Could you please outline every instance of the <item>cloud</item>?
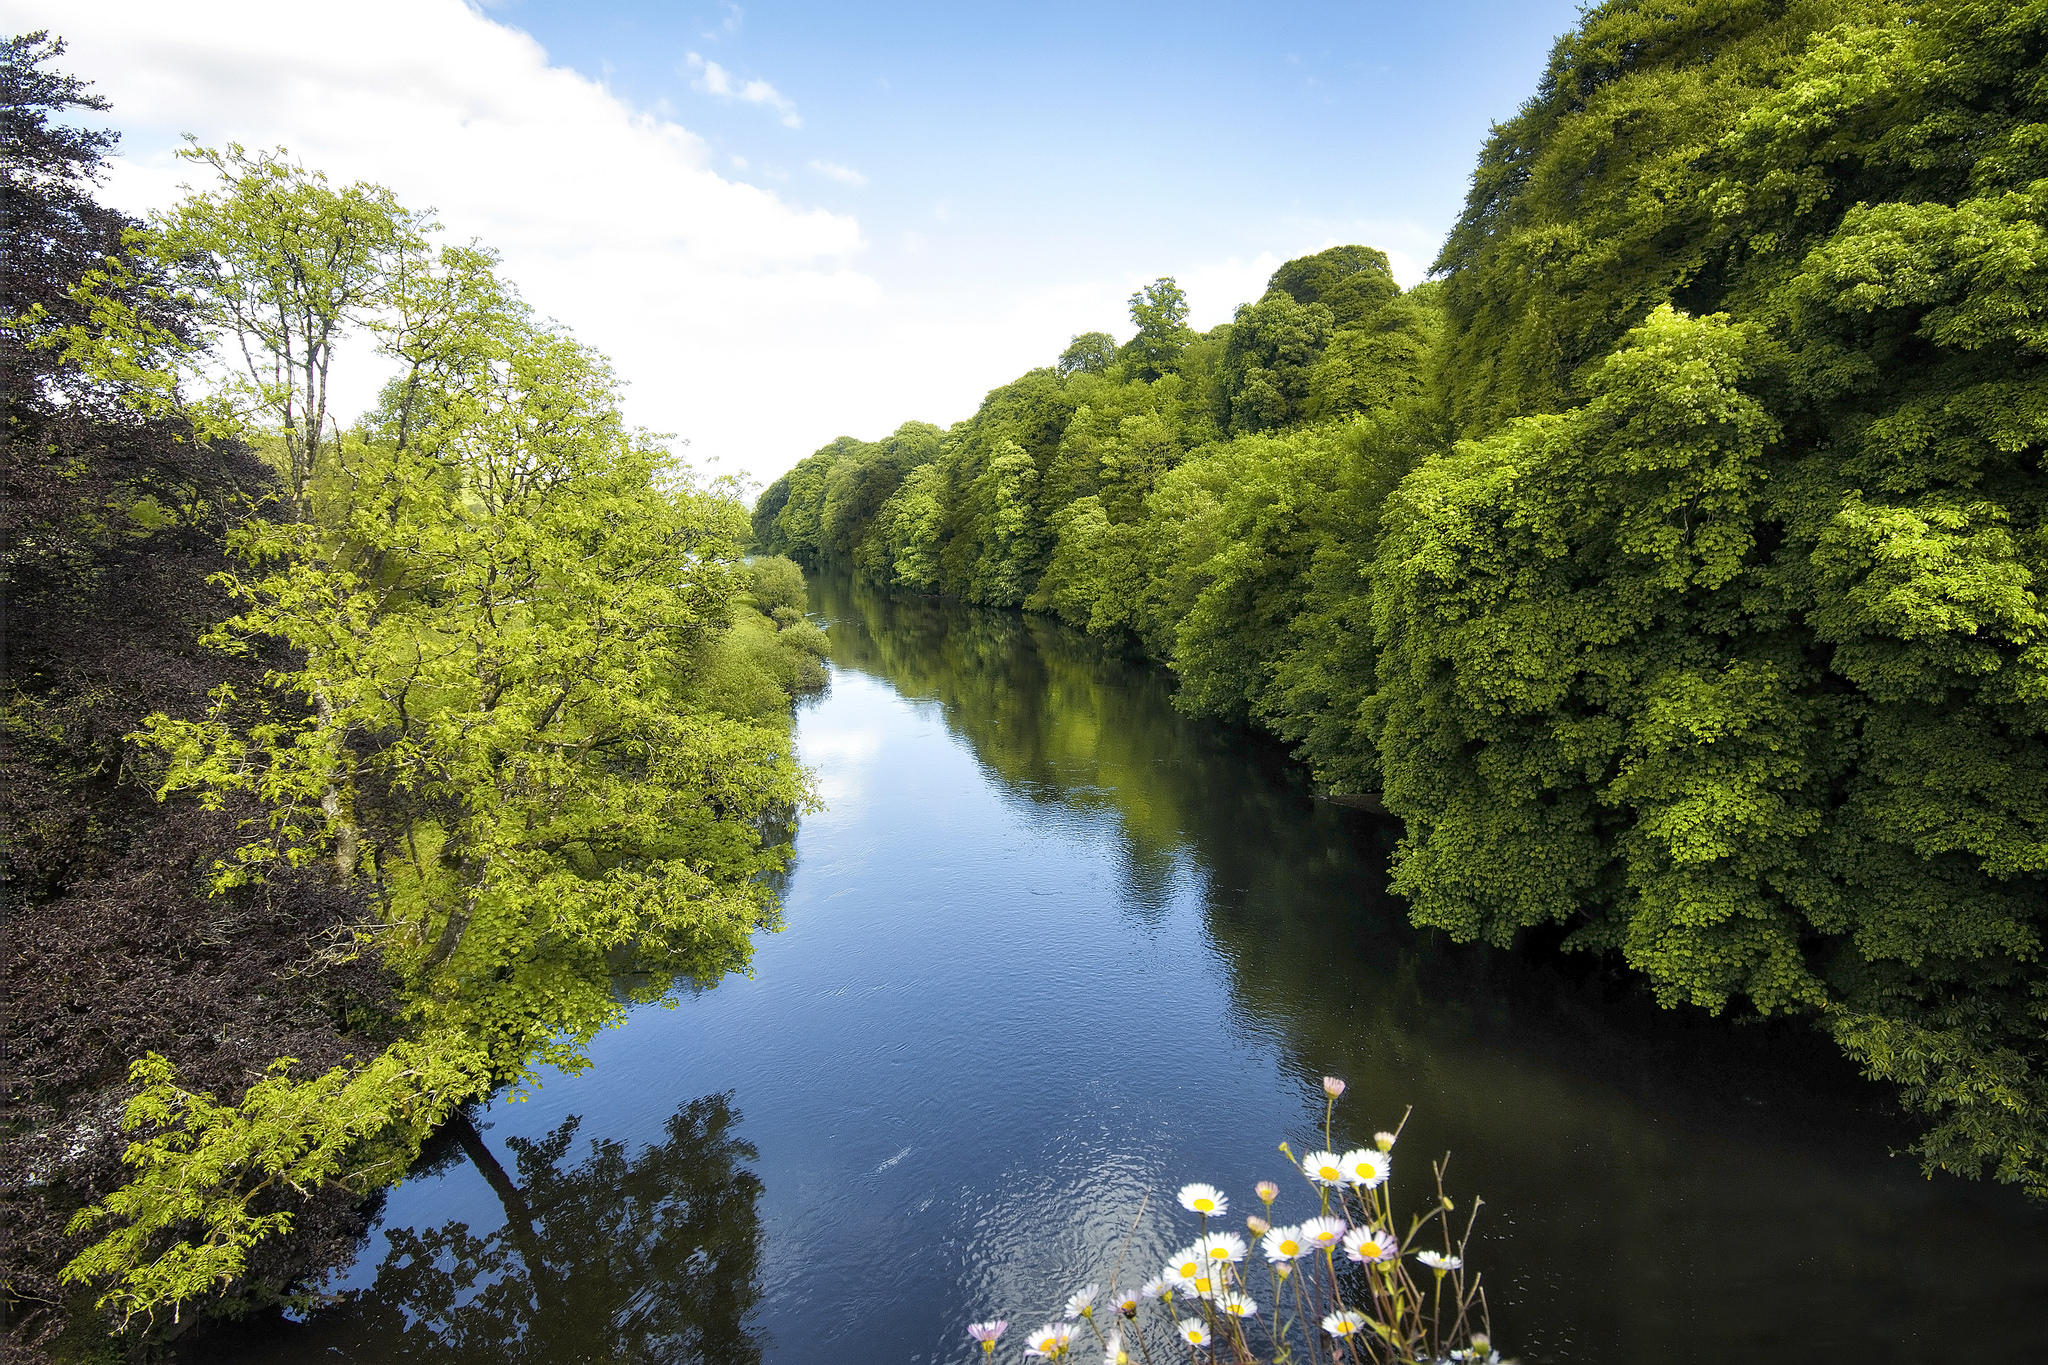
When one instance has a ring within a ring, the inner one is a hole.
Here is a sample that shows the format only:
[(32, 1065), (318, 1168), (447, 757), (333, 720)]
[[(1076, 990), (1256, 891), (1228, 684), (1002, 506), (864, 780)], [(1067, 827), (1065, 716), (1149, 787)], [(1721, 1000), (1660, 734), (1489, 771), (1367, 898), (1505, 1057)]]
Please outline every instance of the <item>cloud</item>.
[(833, 181), (850, 186), (859, 187), (867, 184), (867, 177), (856, 169), (840, 164), (814, 159), (808, 164), (811, 170)]
[[(359, 178), (390, 185), (406, 205), (436, 209), (449, 241), (476, 239), (503, 252), (506, 274), (535, 306), (611, 356), (626, 380), (628, 419), (688, 439), (692, 456), (721, 458), (721, 468), (773, 472), (819, 443), (816, 430), (831, 419), (787, 400), (797, 367), (780, 358), (790, 336), (827, 326), (810, 356), (829, 377), (807, 387), (821, 410), (876, 380), (858, 366), (841, 382), (825, 352), (872, 325), (883, 291), (857, 263), (867, 248), (857, 219), (793, 202), (773, 190), (737, 181), (695, 132), (623, 101), (599, 82), (550, 62), (536, 41), (457, 0), (361, 0), (351, 8), (277, 5), (271, 0), (51, 4), (44, 0), (0, 0), (0, 20), (20, 32), (60, 22), (70, 47), (61, 64), (108, 96), (124, 142), (101, 192), (107, 201), (137, 214), (170, 206), (197, 170), (170, 154), (187, 130), (211, 145), (279, 146), (342, 183)], [(369, 405), (384, 374), (364, 357), (345, 354), (335, 379), (338, 406), (351, 413)]]
[(691, 80), (692, 88), (716, 97), (765, 106), (778, 112), (782, 125), (793, 129), (801, 127), (802, 121), (793, 104), (767, 81), (759, 79), (739, 81), (722, 65), (691, 51), (686, 58), (686, 68), (695, 73)]

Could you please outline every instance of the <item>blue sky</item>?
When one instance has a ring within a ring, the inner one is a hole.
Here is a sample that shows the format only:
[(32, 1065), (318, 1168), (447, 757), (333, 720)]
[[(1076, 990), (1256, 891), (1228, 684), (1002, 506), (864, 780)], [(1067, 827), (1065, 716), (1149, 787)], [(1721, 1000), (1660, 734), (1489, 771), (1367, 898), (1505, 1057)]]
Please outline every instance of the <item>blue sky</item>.
[[(1554, 38), (1577, 22), (1577, 5), (1557, 0), (1268, 5), (635, 3), (552, 0), (355, 0), (347, 6), (244, 0), (0, 0), (0, 21), (15, 31), (45, 26), (71, 39), (67, 64), (112, 99), (125, 142), (105, 194), (138, 215), (168, 206), (189, 171), (170, 156), (181, 134), (287, 148), (338, 178), (374, 179), (439, 212), (451, 236), (494, 244), (528, 299), (613, 357), (629, 382), (628, 417), (681, 438), (698, 463), (762, 483), (842, 432), (873, 439), (909, 418), (947, 423), (970, 414), (986, 390), (1052, 358), (1080, 330), (1130, 331), (1124, 300), (1155, 275), (1174, 274), (1188, 292), (1198, 327), (1225, 321), (1283, 259), (1346, 241), (1383, 247), (1406, 283), (1421, 278), (1458, 211), (1483, 137), (1532, 93)], [(336, 378), (339, 398), (368, 402), (380, 375), (365, 353)]]
[[(1577, 5), (1545, 0), (1413, 4), (1134, 5), (1072, 4), (737, 5), (581, 4), (512, 0), (491, 13), (533, 34), (555, 59), (602, 77), (643, 105), (664, 102), (723, 153), (746, 161), (734, 174), (863, 217), (880, 266), (966, 285), (990, 269), (1036, 273), (1077, 265), (1128, 270), (1152, 245), (1161, 264), (1198, 255), (1253, 256), (1366, 225), (1400, 226), (1398, 249), (1415, 259), (1437, 244), (1460, 208), (1475, 155), (1489, 127), (1532, 93), (1553, 38), (1576, 21)], [(767, 81), (802, 122), (789, 128), (781, 108), (707, 94), (691, 52), (742, 80)], [(820, 161), (858, 171), (866, 184), (838, 184), (811, 168)]]

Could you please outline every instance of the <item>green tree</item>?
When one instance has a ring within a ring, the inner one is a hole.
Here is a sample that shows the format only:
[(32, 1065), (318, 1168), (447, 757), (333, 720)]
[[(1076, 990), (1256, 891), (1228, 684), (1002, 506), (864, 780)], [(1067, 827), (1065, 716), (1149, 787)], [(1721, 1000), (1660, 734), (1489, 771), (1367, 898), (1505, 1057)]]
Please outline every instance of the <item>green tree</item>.
[(1304, 306), (1320, 303), (1330, 310), (1334, 328), (1343, 329), (1360, 324), (1401, 292), (1384, 253), (1374, 248), (1348, 244), (1285, 262), (1268, 281), (1268, 292), (1280, 291)]
[[(699, 687), (733, 624), (747, 516), (726, 485), (702, 486), (651, 437), (623, 425), (612, 371), (600, 355), (532, 319), (480, 251), (457, 249), (405, 261), (378, 281), (380, 340), (404, 368), (360, 427), (323, 445), (303, 502), (313, 521), (245, 523), (232, 540), (242, 563), (224, 582), (241, 610), (210, 637), (221, 648), (274, 660), (262, 690), (221, 688), (204, 719), (150, 719), (162, 796), (190, 791), (209, 807), (244, 801), (260, 813), (213, 874), (218, 889), (325, 860), (374, 907), (357, 934), (401, 980), (400, 1040), (379, 1056), (303, 1080), (279, 1068), (235, 1104), (187, 1090), (160, 1058), (137, 1064), (144, 1089), (129, 1117), (157, 1131), (130, 1151), (135, 1179), (77, 1219), (107, 1231), (66, 1273), (115, 1283), (108, 1300), (145, 1316), (236, 1277), (252, 1244), (288, 1229), (291, 1214), (252, 1212), (251, 1199), (269, 1188), (369, 1182), (395, 1174), (452, 1104), (547, 1065), (581, 1066), (583, 1044), (633, 1000), (658, 997), (679, 977), (710, 983), (747, 960), (752, 932), (776, 922), (771, 878), (787, 854), (764, 833), (804, 792), (783, 720), (704, 698)], [(254, 354), (290, 342), (259, 331), (239, 339)], [(622, 963), (643, 974), (623, 998), (612, 982)]]
[(1116, 361), (1118, 349), (1113, 337), (1106, 333), (1097, 331), (1074, 335), (1068, 347), (1062, 353), (1055, 367), (1059, 375), (1064, 378), (1077, 374), (1102, 374)]
[(1185, 293), (1171, 276), (1160, 278), (1136, 291), (1129, 300), (1130, 317), (1138, 332), (1122, 351), (1131, 362), (1134, 376), (1142, 380), (1155, 380), (1172, 371), (1180, 353), (1192, 336), (1185, 323), (1189, 308)]
[(1331, 337), (1334, 323), (1330, 309), (1322, 303), (1302, 304), (1280, 290), (1270, 290), (1259, 302), (1239, 307), (1225, 347), (1220, 392), (1227, 413), (1226, 426), (1234, 433), (1269, 431), (1293, 424), (1300, 418), (1310, 395), (1312, 373)]

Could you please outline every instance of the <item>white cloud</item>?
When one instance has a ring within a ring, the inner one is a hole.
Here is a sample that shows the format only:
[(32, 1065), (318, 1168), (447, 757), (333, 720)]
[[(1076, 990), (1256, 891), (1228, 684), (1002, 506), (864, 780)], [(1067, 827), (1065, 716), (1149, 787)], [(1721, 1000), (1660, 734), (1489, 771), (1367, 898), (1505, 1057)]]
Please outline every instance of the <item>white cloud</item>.
[[(0, 1), (0, 19), (14, 30), (61, 29), (70, 45), (62, 64), (108, 96), (125, 141), (102, 192), (109, 201), (138, 214), (170, 205), (195, 169), (170, 155), (186, 130), (210, 144), (286, 145), (297, 158), (343, 182), (361, 178), (390, 185), (408, 205), (435, 208), (451, 240), (477, 239), (504, 252), (506, 273), (536, 307), (610, 355), (628, 382), (628, 418), (688, 438), (692, 455), (769, 475), (818, 444), (829, 418), (788, 398), (798, 388), (828, 412), (841, 394), (861, 391), (876, 376), (826, 361), (835, 326), (851, 335), (870, 327), (882, 289), (857, 263), (866, 248), (859, 222), (723, 176), (704, 141), (682, 126), (629, 106), (595, 80), (550, 63), (537, 42), (456, 0), (363, 0), (347, 10), (252, 0)], [(383, 375), (347, 355), (335, 396), (349, 412), (368, 405)], [(826, 375), (815, 383), (782, 357), (788, 337), (822, 327), (808, 356)]]
[(808, 164), (811, 170), (833, 181), (850, 186), (859, 187), (867, 184), (867, 177), (856, 169), (840, 164), (814, 159)]
[[(1160, 257), (1142, 241), (1085, 267), (990, 279), (970, 290), (944, 272), (967, 214), (940, 200), (887, 227), (885, 256), (901, 270), (901, 285), (885, 289), (869, 259), (860, 220), (795, 203), (780, 165), (731, 157), (663, 114), (631, 106), (599, 82), (554, 64), (532, 38), (457, 0), (362, 0), (349, 10), (261, 0), (0, 0), (0, 21), (17, 33), (48, 26), (72, 44), (62, 64), (112, 99), (125, 154), (104, 188), (109, 201), (136, 213), (170, 205), (191, 169), (170, 156), (180, 133), (260, 147), (280, 145), (341, 181), (360, 178), (389, 184), (408, 205), (435, 207), (454, 241), (475, 237), (504, 251), (506, 273), (538, 308), (611, 356), (626, 381), (628, 419), (688, 439), (690, 455), (764, 482), (841, 433), (878, 437), (911, 418), (947, 423), (970, 415), (987, 389), (1054, 360), (1073, 334), (1098, 329), (1128, 337), (1127, 296), (1155, 274), (1174, 273), (1189, 294), (1196, 326), (1209, 327), (1258, 294), (1280, 259), (1342, 240), (1386, 246), (1406, 283), (1435, 245), (1413, 225), (1322, 221), (1292, 225), (1295, 250), (1246, 258)], [(359, 364), (336, 380), (339, 406), (352, 411), (370, 402), (380, 375)], [(738, 167), (774, 188), (728, 179)]]
[(770, 83), (760, 79), (739, 80), (722, 65), (691, 51), (686, 58), (686, 68), (695, 73), (691, 79), (692, 88), (716, 97), (765, 106), (778, 112), (782, 125), (793, 129), (801, 127), (802, 122), (793, 104)]

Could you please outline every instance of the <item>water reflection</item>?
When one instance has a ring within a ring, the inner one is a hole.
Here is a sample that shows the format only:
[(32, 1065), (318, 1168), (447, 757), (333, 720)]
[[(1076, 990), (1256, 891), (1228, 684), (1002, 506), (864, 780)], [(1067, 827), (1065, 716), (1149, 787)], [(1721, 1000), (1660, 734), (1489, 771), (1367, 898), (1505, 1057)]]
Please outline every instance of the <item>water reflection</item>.
[(694, 1099), (668, 1117), (661, 1140), (634, 1153), (615, 1137), (581, 1139), (582, 1118), (570, 1115), (540, 1137), (509, 1136), (496, 1146), (466, 1115), (450, 1126), (436, 1155), (437, 1164), (467, 1163), (491, 1190), (503, 1221), (494, 1227), (457, 1218), (424, 1228), (393, 1226), (371, 1284), (346, 1291), (309, 1323), (291, 1330), (298, 1351), (363, 1362), (702, 1362), (707, 1365), (759, 1365), (763, 1345), (747, 1321), (759, 1298), (760, 1236), (755, 1148), (735, 1135), (738, 1119), (729, 1094)]
[(1192, 1229), (1159, 1196), (1186, 1178), (1214, 1181), (1246, 1205), (1253, 1180), (1283, 1174), (1274, 1141), (1304, 1138), (1321, 1115), (1320, 1074), (1346, 1075), (1352, 1138), (1418, 1109), (1400, 1153), (1412, 1172), (1453, 1148), (1452, 1187), (1487, 1196), (1478, 1248), (1502, 1340), (1527, 1362), (1792, 1365), (1835, 1355), (1865, 1365), (1969, 1356), (2048, 1359), (2039, 1302), (2048, 1279), (2048, 1218), (2005, 1189), (1921, 1178), (1886, 1149), (1904, 1136), (1888, 1093), (1863, 1084), (1803, 1025), (1747, 1026), (1654, 1010), (1624, 977), (1546, 952), (1465, 951), (1413, 930), (1383, 887), (1393, 831), (1385, 820), (1318, 800), (1273, 747), (1174, 715), (1163, 678), (1044, 622), (936, 604), (890, 602), (821, 575), (813, 604), (835, 622), (832, 690), (800, 713), (798, 742), (833, 803), (800, 823), (783, 932), (758, 940), (753, 971), (663, 1009), (645, 1005), (592, 1044), (588, 1071), (548, 1075), (527, 1103), (494, 1103), (476, 1138), (501, 1171), (454, 1134), (431, 1169), (390, 1193), (380, 1227), (331, 1310), (269, 1336), (265, 1361), (434, 1359), (878, 1361), (962, 1365), (978, 1356), (964, 1324), (997, 1315), (1028, 1329), (1088, 1279), (1107, 1279), (1143, 1199), (1152, 1198), (1123, 1266), (1143, 1274)]
[(933, 602), (890, 599), (829, 576), (816, 585), (817, 606), (834, 621), (834, 660), (932, 703), (1009, 797), (1061, 811), (1112, 811), (1123, 832), (1125, 899), (1138, 914), (1190, 880), (1198, 887), (1208, 939), (1226, 967), (1236, 1029), (1272, 1031), (1305, 1088), (1324, 1072), (1348, 1076), (1363, 1103), (1353, 1139), (1417, 1105), (1405, 1148), (1416, 1158), (1455, 1148), (1454, 1187), (1483, 1192), (1492, 1204), (1481, 1244), (1502, 1336), (1539, 1360), (1808, 1360), (1825, 1345), (1860, 1360), (1907, 1359), (1946, 1343), (2025, 1354), (2048, 1348), (2048, 1217), (2007, 1189), (1924, 1178), (1893, 1151), (1909, 1134), (1888, 1090), (1863, 1083), (1825, 1041), (1799, 1021), (1715, 1020), (1654, 1009), (1631, 979), (1596, 962), (1557, 958), (1539, 942), (1521, 956), (1458, 946), (1411, 929), (1383, 874), (1398, 830), (1390, 819), (1312, 799), (1299, 773), (1264, 741), (1186, 722), (1170, 710), (1163, 678), (1045, 621)]

